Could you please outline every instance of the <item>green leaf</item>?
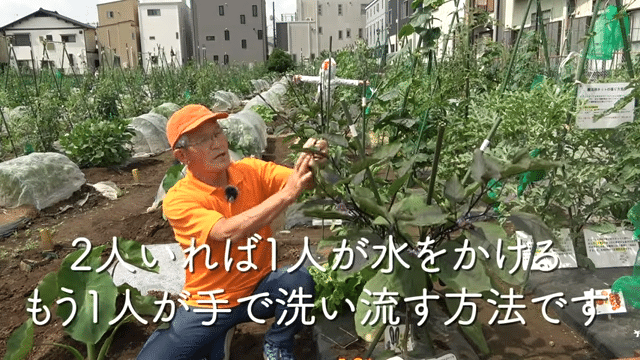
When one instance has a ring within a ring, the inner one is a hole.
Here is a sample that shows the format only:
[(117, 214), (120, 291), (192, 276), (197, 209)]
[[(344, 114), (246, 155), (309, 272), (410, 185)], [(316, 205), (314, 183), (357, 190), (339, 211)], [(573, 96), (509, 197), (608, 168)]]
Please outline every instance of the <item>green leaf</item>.
[[(485, 355), (490, 353), (489, 347), (483, 334), (481, 324), (475, 321), (469, 325), (459, 325), (464, 334), (477, 346), (481, 353)], [(445, 301), (450, 314), (455, 314), (460, 306), (460, 298), (456, 297), (446, 297)], [(472, 311), (470, 307), (465, 307), (458, 319), (462, 321), (466, 321), (470, 319), (472, 315)], [(452, 293), (455, 292), (445, 288), (445, 293)]]
[(393, 204), (390, 213), (395, 219), (402, 220), (403, 224), (421, 227), (426, 226), (438, 225), (446, 222), (446, 214), (443, 214), (439, 207), (436, 205), (427, 205), (426, 202), (425, 196), (419, 195), (411, 195)]
[(348, 141), (344, 136), (332, 134), (322, 134), (318, 136), (325, 139), (326, 139), (329, 144), (332, 145), (337, 145), (346, 148), (350, 147), (349, 146)]
[(372, 223), (373, 225), (377, 225), (386, 226), (390, 225), (389, 221), (383, 217), (381, 216), (377, 216)]
[(351, 172), (352, 174), (356, 174), (362, 171), (371, 166), (379, 163), (383, 161), (382, 160), (371, 157), (367, 157), (367, 158), (361, 160), (354, 163), (351, 167)]
[(34, 326), (33, 321), (30, 317), (28, 320), (15, 330), (7, 340), (6, 345), (6, 351), (4, 360), (19, 360), (26, 359), (34, 344)]
[(474, 153), (472, 168), (472, 175), (473, 179), (479, 182), (485, 182), (491, 179), (499, 179), (501, 175), (500, 172), (500, 165), (493, 159), (477, 148)]
[(458, 292), (460, 292), (462, 288), (466, 288), (469, 293), (479, 293), (490, 290), (492, 286), (490, 279), (486, 273), (484, 264), (476, 259), (474, 267), (468, 270), (463, 270), (461, 266), (466, 266), (470, 260), (470, 255), (466, 253), (464, 261), (459, 269), (454, 270), (454, 267), (462, 253), (454, 251), (457, 249), (462, 249), (463, 245), (458, 241), (453, 240), (447, 242), (436, 250), (445, 249), (446, 253), (436, 258), (436, 265), (440, 270), (438, 277), (442, 279), (448, 286)]
[(361, 209), (374, 218), (378, 216), (381, 216), (389, 220), (389, 215), (385, 207), (377, 204), (374, 199), (376, 199), (372, 191), (365, 187), (357, 186), (354, 190), (351, 195)]
[[(123, 238), (118, 238), (118, 249), (121, 256), (124, 261), (132, 265), (142, 269), (150, 272), (159, 273), (159, 264), (152, 267), (148, 267), (144, 262), (142, 256), (142, 244), (136, 241), (131, 240), (127, 240)], [(153, 262), (154, 258), (150, 251), (146, 248), (146, 256), (147, 260), (151, 263)]]
[(181, 164), (177, 164), (172, 166), (168, 169), (166, 174), (162, 182), (163, 189), (168, 192), (171, 187), (178, 181), (183, 178), (182, 171), (185, 165)]
[(41, 305), (46, 306), (50, 306), (58, 297), (59, 288), (57, 280), (58, 272), (51, 272), (43, 278), (38, 286), (39, 297), (40, 297), (42, 301)]
[(508, 164), (501, 172), (500, 177), (505, 178), (528, 171), (543, 170), (549, 170), (561, 166), (561, 163), (550, 161), (545, 160), (537, 158), (524, 157), (516, 163)]
[(159, 306), (154, 303), (157, 299), (152, 296), (143, 296), (138, 289), (135, 288), (126, 283), (125, 283), (117, 287), (119, 293), (124, 294), (128, 288), (131, 302), (131, 303), (137, 314), (142, 315), (151, 315), (156, 316), (159, 310)]
[(75, 348), (71, 346), (65, 344), (55, 343), (55, 342), (50, 344), (64, 349), (72, 353), (73, 355), (76, 360), (84, 360), (84, 358), (80, 352)]
[(612, 233), (617, 231), (615, 224), (609, 223), (599, 223), (601, 224), (596, 224), (588, 225), (588, 228), (591, 230), (601, 234), (605, 234)]
[[(80, 250), (70, 254), (63, 260), (58, 275), (58, 286), (73, 290), (73, 294), (60, 292), (63, 298), (71, 298), (76, 305), (76, 313), (73, 319), (67, 326), (65, 330), (71, 337), (86, 344), (96, 344), (111, 327), (108, 322), (115, 318), (117, 290), (110, 275), (106, 272), (96, 273), (95, 270), (102, 265), (100, 256), (105, 246), (101, 246), (94, 249), (83, 263), (91, 267), (93, 271), (75, 271), (70, 268), (85, 250)], [(58, 305), (57, 314), (65, 321), (71, 314), (71, 302), (63, 302)], [(98, 322), (94, 325), (93, 320), (94, 297), (89, 292), (93, 290), (97, 292), (99, 315)]]
[(457, 176), (458, 175), (454, 175), (454, 177), (446, 181), (444, 187), (444, 195), (449, 201), (453, 203), (457, 203), (465, 199), (465, 194), (464, 189)]
[(546, 225), (538, 216), (532, 214), (521, 212), (515, 212), (517, 213), (512, 213), (509, 219), (514, 225), (516, 229), (523, 231), (531, 236), (536, 243), (551, 239), (555, 244), (555, 237), (551, 230)]
[(401, 29), (398, 35), (400, 39), (401, 38), (402, 38), (410, 35), (414, 33), (414, 27), (410, 24), (405, 24)]
[(381, 146), (375, 150), (375, 151), (371, 156), (372, 158), (380, 160), (386, 160), (391, 158), (395, 156), (402, 147), (402, 143), (398, 141), (399, 142), (395, 142)]
[(389, 195), (391, 195), (397, 193), (407, 181), (412, 173), (408, 172), (407, 172), (399, 178), (395, 180), (394, 181), (389, 188)]

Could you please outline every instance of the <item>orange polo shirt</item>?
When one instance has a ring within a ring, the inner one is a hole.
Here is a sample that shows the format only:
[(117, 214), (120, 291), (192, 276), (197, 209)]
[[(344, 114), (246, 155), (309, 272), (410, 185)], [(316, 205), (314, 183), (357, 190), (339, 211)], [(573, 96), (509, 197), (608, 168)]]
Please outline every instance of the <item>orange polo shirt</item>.
[[(229, 184), (238, 188), (238, 197), (232, 204), (226, 200), (224, 189), (211, 186), (197, 179), (190, 171), (169, 190), (163, 202), (163, 211), (173, 228), (176, 239), (184, 250), (190, 247), (194, 238), (194, 249), (206, 244), (209, 248), (209, 264), (219, 263), (217, 267), (211, 270), (207, 268), (207, 250), (199, 251), (193, 258), (193, 271), (186, 267), (186, 281), (183, 289), (189, 292), (191, 296), (186, 302), (188, 306), (212, 307), (210, 295), (199, 296), (198, 291), (211, 291), (221, 289), (223, 293), (214, 295), (216, 300), (228, 300), (228, 304), (218, 304), (217, 308), (229, 308), (238, 305), (238, 299), (251, 295), (258, 284), (271, 270), (271, 256), (272, 246), (267, 240), (272, 234), (269, 225), (262, 228), (257, 232), (262, 238), (251, 252), (251, 261), (257, 268), (242, 272), (237, 267), (238, 262), (247, 262), (248, 252), (237, 248), (247, 246), (247, 240), (241, 240), (231, 243), (229, 256), (225, 256), (227, 241), (208, 241), (208, 234), (217, 221), (239, 214), (259, 204), (280, 190), (285, 184), (293, 169), (256, 159), (247, 158), (231, 164), (228, 170)], [(234, 260), (229, 270), (225, 269), (225, 258)]]

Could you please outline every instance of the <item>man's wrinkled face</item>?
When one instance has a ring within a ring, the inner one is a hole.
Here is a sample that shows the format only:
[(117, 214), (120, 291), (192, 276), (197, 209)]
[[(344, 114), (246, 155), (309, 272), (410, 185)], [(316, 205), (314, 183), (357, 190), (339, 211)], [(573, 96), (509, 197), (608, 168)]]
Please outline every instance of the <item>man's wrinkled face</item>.
[(188, 133), (189, 144), (186, 148), (186, 155), (188, 162), (188, 167), (193, 171), (209, 173), (216, 173), (227, 169), (230, 164), (230, 159), (228, 149), (228, 143), (225, 135), (221, 127), (214, 119), (206, 122), (193, 131)]

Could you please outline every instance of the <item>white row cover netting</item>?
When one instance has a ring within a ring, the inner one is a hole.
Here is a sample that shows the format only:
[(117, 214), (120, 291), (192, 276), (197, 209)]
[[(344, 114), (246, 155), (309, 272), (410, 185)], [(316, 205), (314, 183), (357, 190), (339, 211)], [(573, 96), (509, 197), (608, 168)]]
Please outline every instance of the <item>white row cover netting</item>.
[(243, 157), (254, 156), (260, 158), (262, 153), (266, 149), (267, 141), (267, 127), (262, 117), (252, 110), (243, 110), (234, 114), (230, 114), (228, 118), (217, 120), (227, 137), (230, 149), (240, 153)]
[(259, 96), (254, 97), (245, 105), (244, 109), (250, 109), (255, 106), (259, 105), (272, 106), (275, 110), (280, 111), (284, 111), (283, 99), (284, 95), (287, 91), (288, 81), (284, 76), (281, 80), (273, 84), (269, 90), (261, 92)]
[(269, 82), (263, 79), (258, 79), (256, 80), (252, 80), (250, 81), (255, 90), (255, 91), (260, 92), (267, 91), (269, 88), (270, 87)]
[(166, 135), (166, 125), (169, 117), (176, 111), (180, 109), (179, 105), (171, 103), (164, 103), (147, 113), (137, 117), (132, 120), (129, 126), (135, 134), (132, 140), (134, 153), (133, 157), (138, 157), (154, 155), (164, 152), (170, 148)]
[(241, 101), (238, 96), (231, 92), (220, 90), (216, 91), (212, 97), (212, 100), (214, 104), (211, 109), (212, 111), (217, 112), (229, 112), (240, 107), (241, 105)]
[(34, 153), (0, 163), (0, 207), (11, 208), (27, 204), (35, 206), (39, 210), (43, 209), (68, 198), (86, 182), (84, 175), (76, 164), (64, 155), (56, 153)]

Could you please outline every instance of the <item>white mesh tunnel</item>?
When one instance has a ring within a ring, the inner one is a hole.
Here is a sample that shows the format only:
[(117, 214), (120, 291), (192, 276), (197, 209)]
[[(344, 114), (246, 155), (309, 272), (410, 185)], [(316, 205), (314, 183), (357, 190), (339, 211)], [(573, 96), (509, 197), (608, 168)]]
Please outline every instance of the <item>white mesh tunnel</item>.
[(34, 205), (39, 211), (69, 197), (86, 182), (84, 175), (76, 164), (64, 155), (56, 153), (34, 153), (0, 163), (0, 207), (12, 208), (23, 205)]
[(148, 113), (135, 118), (130, 123), (129, 127), (134, 130), (135, 134), (132, 140), (134, 153), (134, 157), (159, 154), (169, 149), (170, 146), (166, 136), (166, 126), (167, 120), (163, 115), (152, 113)]

